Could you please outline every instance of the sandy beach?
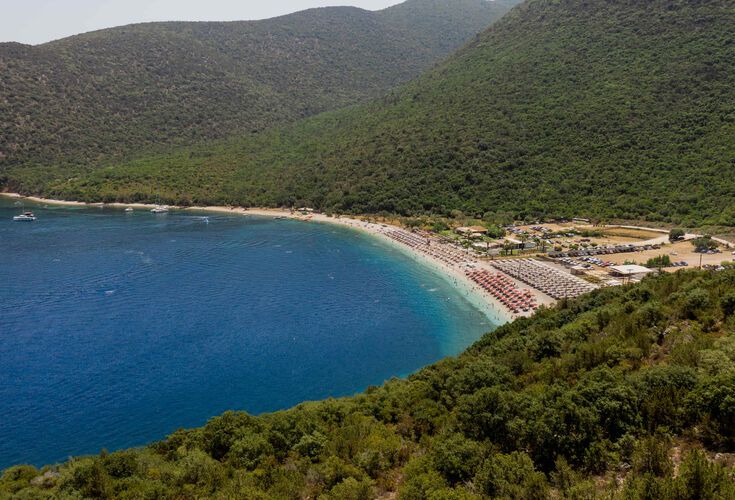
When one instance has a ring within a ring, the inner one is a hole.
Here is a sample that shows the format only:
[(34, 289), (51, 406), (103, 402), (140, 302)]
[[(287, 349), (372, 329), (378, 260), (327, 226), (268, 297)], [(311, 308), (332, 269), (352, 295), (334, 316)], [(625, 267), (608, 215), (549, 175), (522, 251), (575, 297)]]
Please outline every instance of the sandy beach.
[[(284, 209), (249, 208), (221, 206), (191, 207), (182, 207), (170, 206), (171, 209), (189, 211), (235, 214), (246, 216), (281, 217), (309, 222), (333, 224), (367, 233), (403, 252), (421, 264), (430, 268), (449, 283), (474, 306), (484, 313), (492, 322), (499, 325), (513, 320), (517, 317), (529, 315), (530, 313), (514, 314), (496, 299), (467, 277), (462, 269), (448, 264), (427, 254), (400, 243), (386, 235), (386, 231), (401, 229), (395, 226), (373, 223), (346, 217), (329, 217), (320, 213), (305, 214)], [(122, 209), (129, 207), (134, 209), (149, 210), (157, 206), (153, 204), (133, 203), (90, 203), (42, 198), (9, 193), (0, 193), (0, 196), (42, 204), (83, 207), (98, 207), (102, 206)], [(549, 304), (551, 300), (540, 292), (530, 289), (540, 304)], [(479, 268), (495, 271), (481, 263), (475, 263)], [(527, 287), (519, 282), (519, 286)]]

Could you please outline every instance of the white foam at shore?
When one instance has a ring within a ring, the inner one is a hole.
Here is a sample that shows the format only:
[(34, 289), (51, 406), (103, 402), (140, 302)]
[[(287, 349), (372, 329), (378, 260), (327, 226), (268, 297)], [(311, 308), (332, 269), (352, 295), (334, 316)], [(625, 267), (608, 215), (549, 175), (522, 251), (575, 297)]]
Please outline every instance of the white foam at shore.
[(371, 233), (376, 235), (421, 264), (429, 268), (450, 284), (469, 302), (480, 311), (494, 324), (499, 326), (514, 319), (510, 311), (505, 311), (502, 305), (482, 290), (459, 270), (450, 268), (437, 260), (421, 252), (411, 248), (406, 245), (396, 241), (382, 233)]

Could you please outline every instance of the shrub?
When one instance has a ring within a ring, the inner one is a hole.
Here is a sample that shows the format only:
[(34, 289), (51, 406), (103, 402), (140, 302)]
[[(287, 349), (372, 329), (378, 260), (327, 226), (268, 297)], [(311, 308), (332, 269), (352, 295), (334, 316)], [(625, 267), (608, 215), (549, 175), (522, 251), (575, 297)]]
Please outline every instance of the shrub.
[(372, 485), (368, 482), (362, 482), (350, 477), (337, 485), (327, 494), (322, 497), (326, 500), (369, 500), (374, 497), (372, 493)]
[(719, 447), (728, 448), (735, 446), (735, 374), (729, 373), (707, 380), (692, 391), (687, 401), (687, 407), (693, 420), (699, 422), (698, 429), (701, 436), (708, 444)]
[(682, 310), (686, 317), (695, 318), (697, 313), (706, 307), (709, 301), (709, 293), (707, 290), (700, 288), (694, 288), (685, 294)]
[(447, 483), (443, 476), (438, 472), (434, 470), (430, 470), (425, 472), (411, 476), (405, 481), (400, 490), (399, 495), (400, 500), (426, 500), (432, 492), (442, 490), (447, 487)]
[(274, 450), (271, 444), (261, 435), (251, 434), (237, 440), (232, 446), (228, 455), (229, 460), (235, 467), (250, 470), (254, 469), (262, 459), (273, 454)]
[(646, 263), (646, 267), (652, 268), (665, 267), (670, 267), (672, 263), (670, 257), (667, 255), (662, 255), (649, 259)]
[(126, 478), (137, 474), (139, 470), (138, 454), (132, 451), (119, 451), (106, 456), (103, 460), (104, 467), (110, 476), (116, 478)]
[(475, 475), (476, 471), (482, 460), (483, 450), (480, 444), (474, 441), (467, 439), (459, 434), (452, 434), (440, 437), (435, 443), (433, 454), (433, 467), (442, 474), (450, 484), (455, 484), (469, 479)]
[(709, 236), (703, 236), (692, 240), (692, 244), (695, 248), (695, 252), (703, 252), (716, 249), (719, 245)]
[(673, 471), (673, 465), (669, 457), (669, 452), (671, 445), (669, 438), (661, 436), (649, 436), (640, 440), (636, 446), (633, 455), (633, 472), (639, 475), (644, 475), (649, 474), (658, 477), (669, 477)]
[(671, 242), (678, 241), (684, 238), (685, 236), (685, 232), (683, 229), (679, 228), (674, 228), (670, 230), (669, 235), (669, 239)]
[(514, 452), (508, 455), (496, 454), (485, 460), (475, 478), (475, 484), (482, 493), (493, 498), (536, 499), (544, 499), (548, 497), (548, 484), (544, 474), (536, 471), (533, 463), (527, 454), (520, 452)]
[(325, 447), (327, 442), (327, 438), (316, 430), (313, 434), (304, 435), (294, 447), (294, 451), (305, 457), (312, 459), (316, 459), (321, 454)]
[(724, 316), (727, 318), (735, 314), (735, 292), (730, 292), (721, 297), (720, 302), (720, 307)]
[(112, 486), (110, 478), (106, 472), (99, 458), (93, 458), (84, 460), (74, 464), (70, 480), (66, 482), (65, 486), (71, 486), (80, 492), (84, 497), (101, 498), (106, 498), (111, 496), (112, 492)]
[(38, 471), (35, 467), (27, 465), (21, 465), (6, 469), (0, 478), (0, 491), (7, 491), (11, 493), (14, 493), (28, 486), (31, 480), (38, 475)]
[(675, 494), (677, 499), (686, 500), (735, 498), (735, 482), (731, 472), (726, 472), (724, 468), (707, 460), (706, 456), (700, 451), (696, 450), (688, 454), (681, 465), (678, 477), (675, 482)]
[(192, 450), (180, 461), (181, 471), (179, 479), (181, 485), (192, 485), (203, 491), (208, 493), (216, 490), (219, 486), (223, 484), (225, 477), (225, 472), (221, 464), (212, 458), (207, 454), (199, 450)]

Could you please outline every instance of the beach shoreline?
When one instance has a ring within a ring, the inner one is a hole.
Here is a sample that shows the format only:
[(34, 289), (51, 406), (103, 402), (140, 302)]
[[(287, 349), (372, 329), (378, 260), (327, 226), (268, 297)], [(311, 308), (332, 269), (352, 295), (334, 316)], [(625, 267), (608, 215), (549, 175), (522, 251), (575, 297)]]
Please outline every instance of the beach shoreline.
[[(396, 226), (372, 223), (347, 217), (332, 217), (319, 213), (303, 213), (286, 209), (230, 207), (224, 206), (169, 206), (173, 210), (190, 211), (229, 214), (235, 214), (244, 216), (281, 217), (288, 219), (336, 225), (366, 233), (400, 251), (421, 265), (427, 267), (440, 276), (494, 324), (500, 326), (522, 316), (514, 314), (503, 306), (499, 301), (483, 290), (460, 270), (447, 265), (439, 260), (396, 241), (384, 233), (381, 229), (401, 229)], [(15, 193), (0, 193), (3, 197), (19, 200), (27, 200), (34, 203), (73, 207), (102, 207), (144, 209), (149, 210), (155, 208), (156, 204), (136, 203), (95, 203), (50, 199), (31, 196), (25, 196)]]

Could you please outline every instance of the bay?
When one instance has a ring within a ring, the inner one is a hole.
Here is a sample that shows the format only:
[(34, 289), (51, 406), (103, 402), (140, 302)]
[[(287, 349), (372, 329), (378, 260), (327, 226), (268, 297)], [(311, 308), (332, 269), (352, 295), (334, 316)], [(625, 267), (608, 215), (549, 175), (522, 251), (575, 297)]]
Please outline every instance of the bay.
[(183, 211), (158, 216), (140, 209), (129, 215), (118, 209), (90, 207), (76, 208), (25, 204), (39, 219), (29, 223), (11, 221), (21, 209), (12, 199), (0, 198), (0, 468), (23, 462), (38, 465), (64, 460), (70, 456), (143, 445), (166, 436), (177, 428), (198, 426), (226, 410), (243, 410), (255, 414), (291, 407), (299, 402), (354, 394), (395, 376), (405, 376), (444, 357), (458, 353), (496, 326), (451, 287), (449, 282), (396, 249), (370, 235), (333, 225)]

